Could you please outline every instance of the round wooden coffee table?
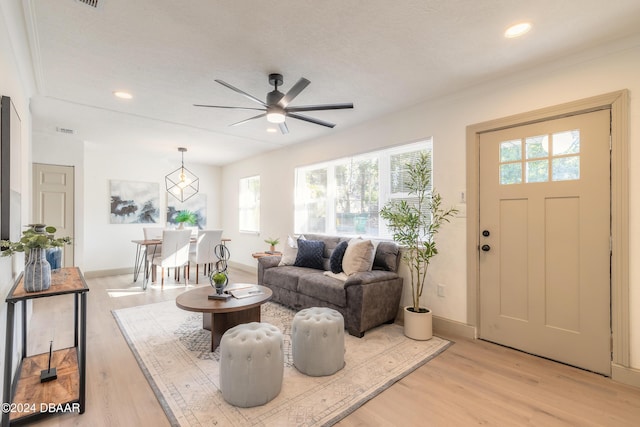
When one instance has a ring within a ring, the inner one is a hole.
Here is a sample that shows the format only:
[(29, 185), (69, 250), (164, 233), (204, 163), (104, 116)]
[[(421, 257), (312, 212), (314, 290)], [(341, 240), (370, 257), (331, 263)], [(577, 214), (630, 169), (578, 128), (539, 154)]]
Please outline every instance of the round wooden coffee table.
[(210, 286), (199, 287), (180, 294), (176, 299), (176, 305), (183, 310), (203, 313), (203, 328), (211, 331), (211, 351), (214, 351), (219, 344), (223, 334), (229, 329), (240, 324), (252, 322), (260, 322), (260, 306), (272, 298), (272, 291), (268, 287), (253, 285), (262, 292), (253, 296), (238, 299), (234, 297), (224, 300), (216, 300), (208, 299), (208, 295), (215, 294), (215, 290)]

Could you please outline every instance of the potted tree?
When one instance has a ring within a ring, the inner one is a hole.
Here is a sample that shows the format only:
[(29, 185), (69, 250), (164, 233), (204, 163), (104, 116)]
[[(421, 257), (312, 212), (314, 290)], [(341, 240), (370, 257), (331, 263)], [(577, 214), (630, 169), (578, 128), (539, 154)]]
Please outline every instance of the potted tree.
[(67, 237), (55, 238), (54, 235), (56, 231), (55, 227), (42, 224), (31, 224), (29, 229), (23, 231), (21, 239), (16, 242), (5, 240), (0, 241), (0, 245), (2, 248), (2, 256), (10, 256), (17, 252), (24, 252), (27, 258), (24, 269), (24, 288), (26, 292), (37, 292), (49, 289), (51, 284), (51, 267), (46, 258), (46, 250), (52, 248), (58, 248), (71, 243), (71, 239)]
[(380, 212), (380, 216), (387, 222), (388, 228), (392, 231), (394, 240), (402, 246), (402, 259), (408, 267), (410, 276), (412, 301), (412, 305), (404, 308), (404, 332), (406, 336), (419, 340), (426, 340), (432, 338), (432, 314), (429, 309), (420, 306), (420, 301), (426, 280), (428, 268), (432, 259), (438, 252), (435, 238), (443, 223), (448, 222), (457, 212), (456, 208), (442, 209), (442, 197), (436, 191), (431, 189), (431, 159), (429, 153), (421, 153), (420, 157), (413, 163), (405, 164), (408, 179), (406, 185), (411, 202), (404, 200), (392, 200), (385, 205)]
[(193, 225), (197, 222), (197, 218), (194, 212), (187, 210), (183, 210), (178, 213), (174, 219), (175, 222), (179, 224), (178, 227), (180, 229), (184, 229), (185, 224)]

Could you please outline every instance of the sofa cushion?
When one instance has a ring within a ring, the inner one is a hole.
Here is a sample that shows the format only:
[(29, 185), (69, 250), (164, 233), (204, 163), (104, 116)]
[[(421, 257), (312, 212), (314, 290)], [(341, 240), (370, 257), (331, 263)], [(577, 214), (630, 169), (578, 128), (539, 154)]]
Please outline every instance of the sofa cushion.
[(269, 268), (264, 271), (263, 284), (268, 284), (269, 287), (274, 286), (284, 288), (297, 293), (298, 287), (298, 279), (304, 274), (309, 274), (317, 271), (318, 270), (292, 266), (279, 266), (276, 268)]
[(331, 255), (330, 260), (330, 271), (336, 274), (343, 271), (342, 265), (343, 257), (348, 245), (348, 241), (342, 241), (336, 246)]
[[(306, 240), (318, 240), (324, 242), (324, 250), (323, 257), (326, 259), (327, 263), (333, 251), (338, 244), (342, 240), (348, 240), (346, 239), (342, 239), (336, 236), (331, 236), (316, 234), (305, 234)], [(326, 269), (328, 270), (328, 266)]]
[(340, 307), (346, 307), (346, 292), (344, 288), (344, 282), (324, 275), (322, 272), (316, 272), (309, 274), (301, 275), (298, 282), (298, 293), (322, 300)]
[(371, 240), (353, 239), (350, 240), (345, 252), (342, 263), (342, 267), (344, 272), (349, 275), (359, 272), (371, 270), (375, 254), (375, 248)]
[[(283, 254), (280, 261), (279, 266), (294, 265), (297, 256), (298, 248), (297, 239), (292, 238), (289, 234), (283, 250)], [(305, 239), (305, 235), (301, 235), (298, 239)]]
[(298, 239), (298, 250), (294, 266), (301, 267), (305, 267), (324, 270), (324, 262), (323, 258), (324, 248), (324, 242), (317, 240), (310, 240)]
[(398, 259), (399, 247), (396, 242), (384, 241), (380, 241), (376, 250), (373, 268), (387, 271), (396, 272), (398, 265)]

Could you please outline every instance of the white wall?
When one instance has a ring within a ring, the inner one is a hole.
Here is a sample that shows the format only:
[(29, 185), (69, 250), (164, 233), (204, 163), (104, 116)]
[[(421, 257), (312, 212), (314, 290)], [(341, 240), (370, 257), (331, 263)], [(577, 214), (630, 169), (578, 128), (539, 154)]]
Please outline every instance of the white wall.
[[(251, 253), (265, 248), (264, 238), (271, 236), (284, 238), (293, 231), (294, 167), (418, 140), (433, 135), (434, 155), (434, 184), (443, 196), (445, 205), (458, 204), (461, 190), (465, 189), (466, 176), (465, 153), (465, 129), (469, 125), (627, 88), (631, 93), (630, 144), (630, 199), (631, 232), (630, 259), (635, 260), (640, 252), (640, 175), (636, 172), (640, 166), (640, 152), (635, 148), (640, 142), (640, 102), (636, 94), (640, 92), (640, 39), (620, 41), (616, 46), (609, 46), (609, 51), (593, 51), (525, 73), (515, 75), (461, 92), (447, 98), (424, 103), (353, 128), (339, 131), (339, 126), (326, 137), (297, 146), (275, 151), (227, 166), (223, 170), (225, 205), (238, 206), (237, 187), (239, 178), (257, 174), (261, 175), (261, 236), (238, 234), (237, 209), (225, 209), (222, 224), (234, 241), (233, 261), (255, 266)], [(466, 218), (458, 218), (442, 229), (439, 239), (440, 254), (434, 260), (428, 287), (423, 296), (436, 315), (466, 323)], [(640, 369), (640, 266), (632, 261), (630, 274), (631, 334), (632, 366)], [(440, 298), (434, 294), (437, 283), (446, 284), (446, 297)]]
[[(141, 148), (131, 148), (125, 151), (114, 150), (107, 146), (86, 142), (84, 159), (85, 169), (83, 179), (85, 191), (76, 202), (84, 205), (84, 257), (82, 267), (83, 271), (90, 272), (133, 267), (136, 246), (130, 240), (143, 238), (143, 224), (110, 224), (110, 180), (118, 180), (148, 182), (158, 182), (160, 191), (160, 225), (166, 225), (166, 216), (167, 196), (164, 179), (165, 175), (180, 166), (180, 159), (178, 151), (172, 158), (151, 157)], [(220, 168), (190, 163), (187, 158), (186, 165), (200, 180), (200, 193), (207, 195), (207, 228), (220, 228), (222, 224), (220, 216), (220, 191), (221, 185)]]
[[(167, 197), (164, 176), (181, 165), (178, 151), (172, 158), (152, 157), (141, 147), (130, 147), (126, 150), (115, 150), (110, 146), (81, 141), (77, 136), (38, 132), (33, 137), (33, 162), (70, 166), (74, 166), (75, 172), (75, 263), (86, 273), (133, 268), (136, 247), (130, 240), (143, 238), (142, 228), (149, 224), (110, 224), (110, 180), (118, 180), (142, 182), (157, 182), (159, 187), (160, 217), (158, 225), (166, 226), (166, 215)], [(219, 205), (221, 183), (220, 168), (188, 162), (187, 158), (186, 166), (200, 178), (200, 193), (207, 196), (207, 228), (220, 228), (222, 224)]]
[[(22, 67), (28, 54), (19, 43), (14, 43), (20, 36), (15, 32), (20, 30), (15, 26), (16, 20), (21, 19), (20, 4), (4, 2), (0, 6), (0, 95), (11, 97), (12, 101), (21, 120), (21, 156), (22, 160), (21, 181), (21, 191), (22, 197), (21, 210), (22, 224), (28, 223), (31, 202), (28, 196), (30, 185), (30, 167), (31, 149), (30, 145), (31, 137), (31, 117), (28, 106), (33, 87), (33, 83), (28, 76), (23, 72)], [(21, 269), (21, 258), (12, 263), (11, 258), (1, 257), (0, 262), (0, 294), (2, 298), (0, 306), (0, 337), (3, 349), (0, 355), (0, 366), (4, 367), (4, 350), (6, 323), (6, 306), (4, 299), (12, 286), (15, 278)], [(14, 369), (21, 356), (18, 351), (13, 352)], [(18, 324), (14, 336), (14, 342), (21, 332)], [(0, 382), (3, 382), (4, 369), (0, 374)], [(18, 349), (19, 343), (14, 345), (14, 349)], [(16, 317), (17, 322), (20, 317)]]

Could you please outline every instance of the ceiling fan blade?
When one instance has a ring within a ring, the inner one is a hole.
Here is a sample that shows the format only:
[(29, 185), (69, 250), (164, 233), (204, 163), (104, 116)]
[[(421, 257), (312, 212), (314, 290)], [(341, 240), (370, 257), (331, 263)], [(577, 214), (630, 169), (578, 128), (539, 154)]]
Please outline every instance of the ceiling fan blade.
[(288, 127), (285, 122), (283, 122), (279, 124), (279, 127), (282, 134), (288, 134), (289, 132)]
[(221, 80), (217, 79), (215, 81), (220, 84), (246, 97), (251, 100), (260, 104), (265, 107), (268, 105), (261, 100), (235, 87)]
[(286, 111), (290, 112), (317, 111), (324, 110), (348, 109), (353, 108), (353, 103), (340, 103), (338, 104), (312, 105), (308, 106), (289, 107)]
[(310, 117), (297, 114), (287, 113), (287, 117), (297, 118), (296, 119), (320, 125), (331, 128), (335, 127), (335, 124)]
[(265, 111), (265, 109), (263, 108), (240, 107), (210, 105), (197, 104), (193, 104), (194, 106), (201, 107), (215, 108), (232, 109), (248, 110)]
[(251, 120), (267, 116), (266, 115), (266, 113), (265, 113), (258, 115), (235, 123), (233, 123), (228, 126), (235, 126), (243, 124)]
[(300, 78), (292, 88), (278, 101), (278, 105), (283, 108), (284, 108), (307, 87), (311, 82), (305, 78)]

